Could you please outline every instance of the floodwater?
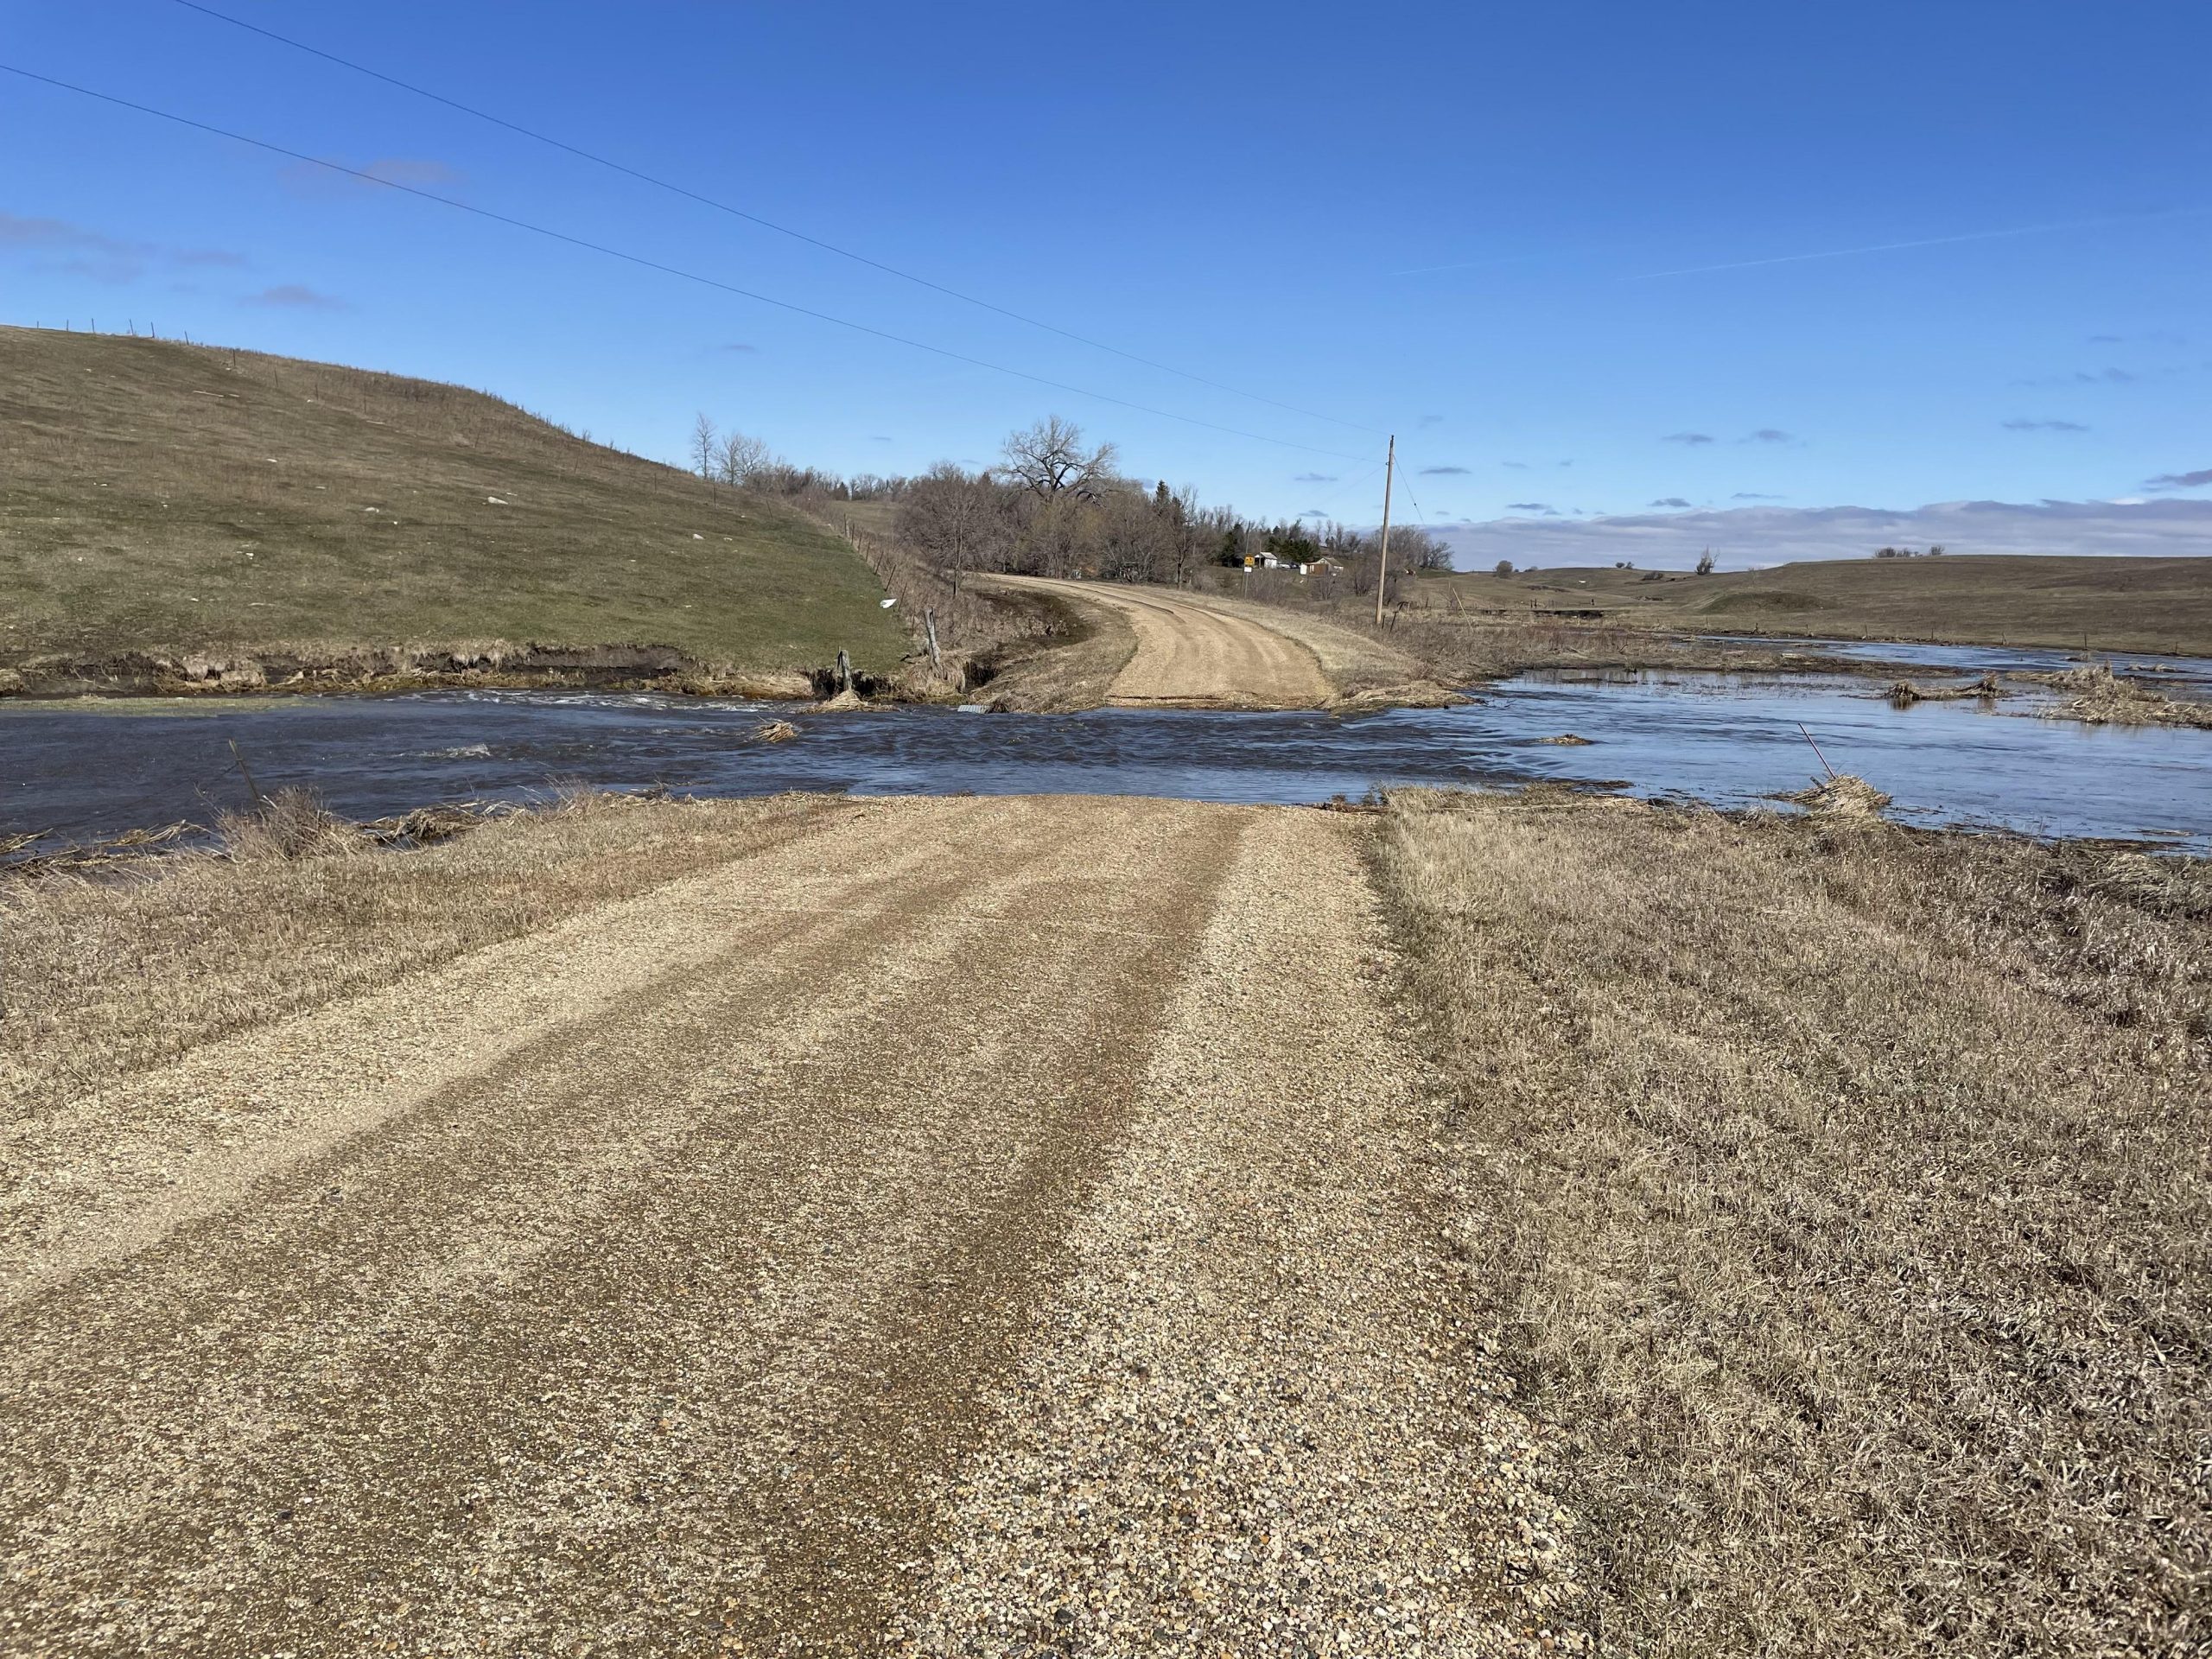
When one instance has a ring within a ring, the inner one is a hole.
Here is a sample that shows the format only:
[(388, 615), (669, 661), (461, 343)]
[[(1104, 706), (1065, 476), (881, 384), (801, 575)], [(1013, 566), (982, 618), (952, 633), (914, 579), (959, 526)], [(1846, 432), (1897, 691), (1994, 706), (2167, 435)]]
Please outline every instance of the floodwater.
[(1936, 676), (1955, 674), (1974, 679), (1991, 671), (2000, 674), (2064, 671), (2089, 663), (2109, 664), (2119, 672), (2141, 677), (2171, 696), (2212, 701), (2212, 660), (2156, 653), (2090, 652), (2051, 647), (1971, 645), (1726, 634), (1700, 636), (1710, 643), (1803, 652), (1865, 663), (1903, 666)]
[[(798, 789), (887, 793), (1116, 792), (1241, 802), (1311, 803), (1382, 786), (1569, 780), (1740, 807), (1803, 785), (1820, 768), (1801, 723), (1834, 767), (1862, 775), (1891, 795), (1907, 822), (2004, 827), (2044, 836), (2142, 837), (2212, 853), (2212, 731), (2092, 728), (2035, 717), (2036, 695), (1891, 708), (1864, 677), (1649, 671), (1602, 675), (1532, 674), (1480, 690), (1483, 702), (1448, 710), (1395, 710), (1363, 716), (1108, 709), (1069, 715), (987, 715), (916, 706), (830, 715), (785, 705), (579, 692), (445, 692), (392, 697), (0, 704), (0, 831), (43, 830), (74, 840), (184, 818), (203, 823), (247, 798), (231, 747), (235, 742), (262, 789), (309, 785), (346, 816), (380, 816), (442, 799), (531, 797), (569, 784), (744, 796)], [(1932, 652), (1932, 672), (1980, 673), (1980, 653), (1948, 648), (1882, 646)], [(753, 729), (770, 717), (793, 720), (797, 740), (765, 745)], [(1586, 747), (1543, 742), (1567, 732), (1592, 740)], [(2212, 664), (2196, 663), (2176, 676), (2212, 677)]]

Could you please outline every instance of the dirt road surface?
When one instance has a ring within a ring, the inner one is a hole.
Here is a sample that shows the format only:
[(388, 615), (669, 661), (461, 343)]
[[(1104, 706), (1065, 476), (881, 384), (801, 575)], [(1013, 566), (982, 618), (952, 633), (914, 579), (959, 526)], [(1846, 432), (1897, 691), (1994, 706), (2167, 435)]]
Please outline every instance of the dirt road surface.
[(1534, 1650), (1562, 1596), (1561, 1518), (1535, 1485), (1527, 1432), (1457, 1317), (1423, 1075), (1383, 1001), (1391, 963), (1361, 866), (1364, 821), (1316, 812), (1130, 800), (855, 802), (791, 838), (372, 992), (202, 1045), (162, 1069), (56, 1107), (51, 1167), (10, 1178), (0, 1282), (0, 1650), (10, 1654), (1482, 1653)]
[(1028, 577), (994, 577), (1006, 585), (1053, 594), (1079, 606), (1104, 607), (1120, 614), (1136, 633), (1136, 650), (1107, 689), (1106, 700), (1114, 705), (1248, 709), (1304, 709), (1325, 705), (1336, 692), (1313, 649), (1265, 623), (1169, 590)]

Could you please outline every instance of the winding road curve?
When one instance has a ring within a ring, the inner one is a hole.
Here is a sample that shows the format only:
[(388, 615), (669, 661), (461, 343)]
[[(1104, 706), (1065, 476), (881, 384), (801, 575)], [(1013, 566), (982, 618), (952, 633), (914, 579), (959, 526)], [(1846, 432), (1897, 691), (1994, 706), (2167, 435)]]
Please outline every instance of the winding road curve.
[(1101, 606), (1122, 613), (1136, 634), (1137, 650), (1109, 689), (1107, 701), (1119, 706), (1250, 709), (1310, 709), (1325, 704), (1335, 693), (1313, 650), (1274, 629), (1170, 590), (1041, 578), (1002, 576), (992, 578), (1008, 586), (1050, 594), (1079, 606)]
[(1543, 1625), (1545, 1508), (1503, 1396), (1459, 1322), (1418, 1066), (1386, 1008), (1389, 950), (1361, 870), (1359, 818), (1155, 800), (950, 800), (849, 803), (784, 841), (366, 995), (202, 1045), (162, 1069), (54, 1109), (54, 1170), (10, 1183), (0, 1290), (0, 1653), (237, 1655), (1522, 1651)]

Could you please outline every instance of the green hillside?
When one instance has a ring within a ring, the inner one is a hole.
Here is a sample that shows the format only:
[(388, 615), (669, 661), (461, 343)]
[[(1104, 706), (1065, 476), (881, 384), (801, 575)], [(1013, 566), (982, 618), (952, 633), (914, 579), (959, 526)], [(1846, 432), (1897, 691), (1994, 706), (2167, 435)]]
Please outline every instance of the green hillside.
[(874, 575), (851, 549), (779, 501), (755, 499), (574, 436), (493, 396), (437, 383), (230, 350), (155, 340), (0, 327), (0, 669), (61, 658), (94, 664), (130, 653), (288, 653), (311, 661), (365, 648), (500, 641), (565, 648), (650, 645), (742, 672), (814, 669), (847, 648), (862, 668), (888, 672), (906, 649)]

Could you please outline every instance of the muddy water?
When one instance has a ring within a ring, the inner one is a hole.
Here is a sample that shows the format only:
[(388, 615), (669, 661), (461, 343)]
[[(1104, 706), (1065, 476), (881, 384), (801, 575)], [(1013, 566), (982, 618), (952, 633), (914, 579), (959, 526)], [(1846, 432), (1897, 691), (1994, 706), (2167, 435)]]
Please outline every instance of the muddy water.
[[(237, 743), (263, 787), (308, 785), (346, 815), (375, 816), (443, 798), (527, 796), (568, 782), (730, 795), (812, 788), (862, 792), (1103, 792), (1250, 802), (1312, 802), (1378, 785), (1573, 780), (1741, 806), (1802, 785), (1818, 764), (1797, 726), (1806, 726), (1834, 766), (1873, 780), (1910, 822), (2003, 826), (2049, 836), (2147, 836), (2212, 853), (2212, 732), (2097, 728), (2034, 717), (2035, 696), (1891, 708), (1863, 678), (1649, 673), (1599, 677), (1532, 675), (1481, 690), (1484, 701), (1467, 708), (1338, 719), (1325, 715), (1108, 710), (1061, 716), (969, 714), (917, 707), (826, 715), (786, 706), (594, 694), (504, 693), (208, 703), (0, 704), (0, 830), (52, 830), (73, 839), (183, 817), (204, 823), (245, 798), (229, 746)], [(753, 731), (770, 716), (794, 720), (797, 741), (767, 746)], [(1544, 742), (1568, 732), (1592, 740), (1586, 747)], [(1969, 665), (1946, 656), (1930, 668), (1962, 673)]]

